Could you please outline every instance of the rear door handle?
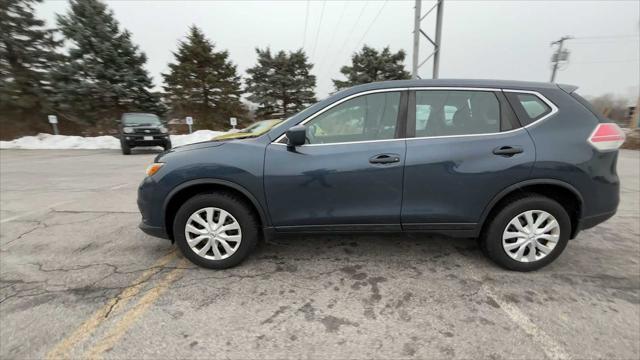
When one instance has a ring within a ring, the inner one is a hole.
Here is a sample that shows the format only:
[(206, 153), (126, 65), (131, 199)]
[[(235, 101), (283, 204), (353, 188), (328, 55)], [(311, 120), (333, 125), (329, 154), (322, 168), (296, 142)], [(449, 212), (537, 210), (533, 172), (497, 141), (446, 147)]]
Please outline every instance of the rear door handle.
[(520, 146), (503, 146), (496, 148), (493, 150), (493, 154), (498, 155), (509, 157), (523, 152), (523, 148)]
[(370, 158), (369, 161), (372, 164), (386, 164), (395, 163), (400, 161), (400, 156), (397, 154), (380, 154)]

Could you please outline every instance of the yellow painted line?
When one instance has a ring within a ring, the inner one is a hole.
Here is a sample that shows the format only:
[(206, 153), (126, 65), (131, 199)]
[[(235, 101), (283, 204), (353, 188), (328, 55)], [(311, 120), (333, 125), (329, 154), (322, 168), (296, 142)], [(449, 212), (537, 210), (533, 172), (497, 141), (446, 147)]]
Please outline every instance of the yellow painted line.
[(175, 259), (177, 255), (175, 249), (155, 262), (149, 269), (145, 271), (128, 287), (121, 292), (118, 296), (111, 299), (102, 307), (95, 312), (81, 325), (70, 335), (62, 340), (46, 355), (46, 359), (52, 360), (55, 359), (69, 359), (71, 350), (75, 345), (89, 337), (93, 332), (99, 326), (105, 321), (108, 314), (114, 313), (126, 305), (130, 299), (137, 295), (141, 291), (144, 286), (146, 281), (161, 270), (163, 266)]
[(135, 306), (122, 316), (119, 320), (103, 338), (103, 339), (93, 346), (82, 358), (89, 359), (101, 359), (103, 353), (116, 345), (118, 341), (122, 338), (137, 319), (141, 317), (168, 287), (179, 278), (185, 269), (180, 267), (188, 265), (185, 258), (179, 264), (177, 269), (171, 271), (153, 288), (148, 291), (138, 302)]

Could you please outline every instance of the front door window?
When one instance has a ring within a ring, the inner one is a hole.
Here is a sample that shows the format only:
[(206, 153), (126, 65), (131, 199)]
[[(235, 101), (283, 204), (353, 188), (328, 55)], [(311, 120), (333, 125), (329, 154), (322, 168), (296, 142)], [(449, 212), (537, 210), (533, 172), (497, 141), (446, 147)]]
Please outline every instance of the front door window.
[(307, 128), (307, 144), (321, 144), (390, 139), (395, 137), (397, 121), (400, 103), (400, 92), (385, 92), (360, 96), (346, 101), (326, 111), (305, 124)]

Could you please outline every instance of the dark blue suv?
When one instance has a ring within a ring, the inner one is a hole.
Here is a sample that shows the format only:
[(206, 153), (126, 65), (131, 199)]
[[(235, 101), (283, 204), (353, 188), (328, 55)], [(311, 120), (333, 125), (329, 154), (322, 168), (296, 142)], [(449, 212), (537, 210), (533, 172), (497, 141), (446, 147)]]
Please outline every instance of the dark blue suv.
[(176, 242), (184, 255), (196, 264), (211, 268), (226, 268), (240, 263), (254, 248), (260, 236), (299, 232), (420, 232), (479, 238), (482, 251), (496, 263), (511, 270), (532, 271), (552, 262), (578, 232), (604, 221), (615, 213), (619, 200), (619, 181), (616, 171), (617, 150), (625, 138), (620, 128), (600, 117), (572, 86), (544, 83), (467, 80), (409, 80), (366, 84), (341, 91), (295, 115), (258, 137), (225, 141), (210, 141), (175, 148), (156, 157), (138, 191), (138, 203), (142, 216), (141, 229), (151, 235), (168, 238)]

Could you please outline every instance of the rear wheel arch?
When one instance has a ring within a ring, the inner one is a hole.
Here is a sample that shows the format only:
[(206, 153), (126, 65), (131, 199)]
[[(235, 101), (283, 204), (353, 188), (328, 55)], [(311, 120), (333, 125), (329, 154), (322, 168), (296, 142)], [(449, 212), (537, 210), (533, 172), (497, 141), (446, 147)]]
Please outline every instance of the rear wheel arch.
[(224, 192), (232, 194), (244, 201), (255, 213), (260, 222), (260, 226), (264, 227), (268, 225), (268, 220), (262, 207), (258, 201), (250, 192), (240, 185), (225, 180), (215, 179), (199, 179), (186, 182), (173, 189), (166, 198), (163, 209), (165, 229), (170, 239), (174, 241), (173, 230), (173, 223), (175, 215), (182, 204), (189, 199), (196, 195), (206, 193)]
[(563, 181), (554, 179), (535, 179), (525, 181), (509, 186), (496, 195), (482, 213), (479, 224), (481, 224), (481, 231), (484, 231), (492, 215), (496, 213), (508, 203), (515, 198), (530, 194), (536, 194), (544, 196), (556, 201), (563, 206), (569, 215), (571, 222), (571, 239), (577, 235), (579, 222), (583, 212), (583, 198), (575, 187)]

